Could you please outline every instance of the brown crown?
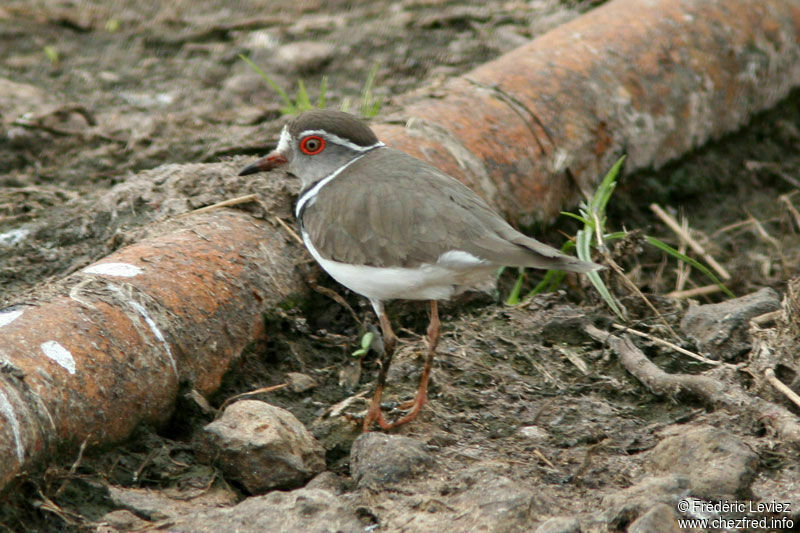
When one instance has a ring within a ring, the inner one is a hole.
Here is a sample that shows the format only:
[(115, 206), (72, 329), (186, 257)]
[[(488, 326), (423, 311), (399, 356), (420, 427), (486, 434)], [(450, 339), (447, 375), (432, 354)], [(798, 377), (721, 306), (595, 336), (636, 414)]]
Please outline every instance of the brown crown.
[(309, 130), (323, 130), (361, 146), (371, 146), (378, 142), (378, 138), (362, 120), (348, 113), (332, 110), (312, 110), (299, 114), (288, 123), (288, 130), (292, 137), (296, 138), (301, 132)]

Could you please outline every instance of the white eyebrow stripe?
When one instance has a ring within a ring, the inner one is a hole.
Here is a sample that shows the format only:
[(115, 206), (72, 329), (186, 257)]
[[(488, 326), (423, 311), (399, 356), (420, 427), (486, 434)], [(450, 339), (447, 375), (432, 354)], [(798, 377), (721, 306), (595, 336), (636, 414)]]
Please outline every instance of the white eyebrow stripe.
[(361, 146), (324, 130), (305, 130), (298, 135), (298, 139), (301, 139), (309, 135), (317, 135), (322, 136), (334, 143), (338, 144), (355, 151), (364, 152), (371, 150), (375, 148), (385, 146), (383, 142), (379, 141), (373, 145), (365, 146)]

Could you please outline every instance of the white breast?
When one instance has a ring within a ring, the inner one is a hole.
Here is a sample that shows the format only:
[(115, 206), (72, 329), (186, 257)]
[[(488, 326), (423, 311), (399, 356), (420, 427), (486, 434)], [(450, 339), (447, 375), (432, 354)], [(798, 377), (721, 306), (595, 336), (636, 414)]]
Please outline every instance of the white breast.
[(377, 267), (362, 265), (353, 265), (323, 258), (313, 245), (307, 233), (303, 231), (302, 236), (308, 249), (319, 265), (338, 282), (353, 291), (373, 300), (407, 299), (412, 300), (447, 299), (458, 293), (484, 283), (497, 267), (464, 251), (454, 250), (442, 254), (434, 264), (425, 264), (415, 268), (393, 267)]

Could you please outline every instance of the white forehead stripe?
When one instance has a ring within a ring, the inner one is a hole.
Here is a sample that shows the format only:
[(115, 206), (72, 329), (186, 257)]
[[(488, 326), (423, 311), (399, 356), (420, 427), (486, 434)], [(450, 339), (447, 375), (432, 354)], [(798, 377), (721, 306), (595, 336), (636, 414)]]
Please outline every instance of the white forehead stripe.
[[(305, 130), (299, 134), (298, 138), (301, 139), (310, 135), (317, 135), (325, 137), (329, 141), (355, 151), (364, 152), (386, 145), (384, 143), (379, 141), (373, 145), (365, 146), (361, 146), (324, 130)], [(283, 136), (282, 132), (281, 139)]]
[(275, 151), (280, 152), (284, 154), (288, 154), (290, 150), (290, 141), (291, 137), (288, 130), (288, 126), (284, 126), (282, 129), (277, 146)]
[(135, 277), (143, 272), (141, 268), (135, 265), (124, 263), (118, 263), (111, 262), (92, 265), (83, 269), (82, 272), (89, 274), (94, 274), (121, 277)]

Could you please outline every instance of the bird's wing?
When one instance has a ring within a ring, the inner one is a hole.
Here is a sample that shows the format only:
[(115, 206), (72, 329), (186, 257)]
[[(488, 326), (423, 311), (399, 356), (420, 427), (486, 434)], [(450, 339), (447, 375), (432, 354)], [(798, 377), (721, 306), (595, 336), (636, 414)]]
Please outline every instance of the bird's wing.
[(387, 148), (380, 148), (365, 155), (320, 190), (315, 201), (305, 208), (302, 219), (303, 228), (323, 258), (359, 265), (416, 267), (421, 264), (434, 263), (446, 252), (462, 251), (493, 265), (526, 266), (584, 271), (595, 269), (594, 264), (582, 262), (518, 232), (490, 208), (478, 195), (461, 183), (430, 165), (407, 154)]

